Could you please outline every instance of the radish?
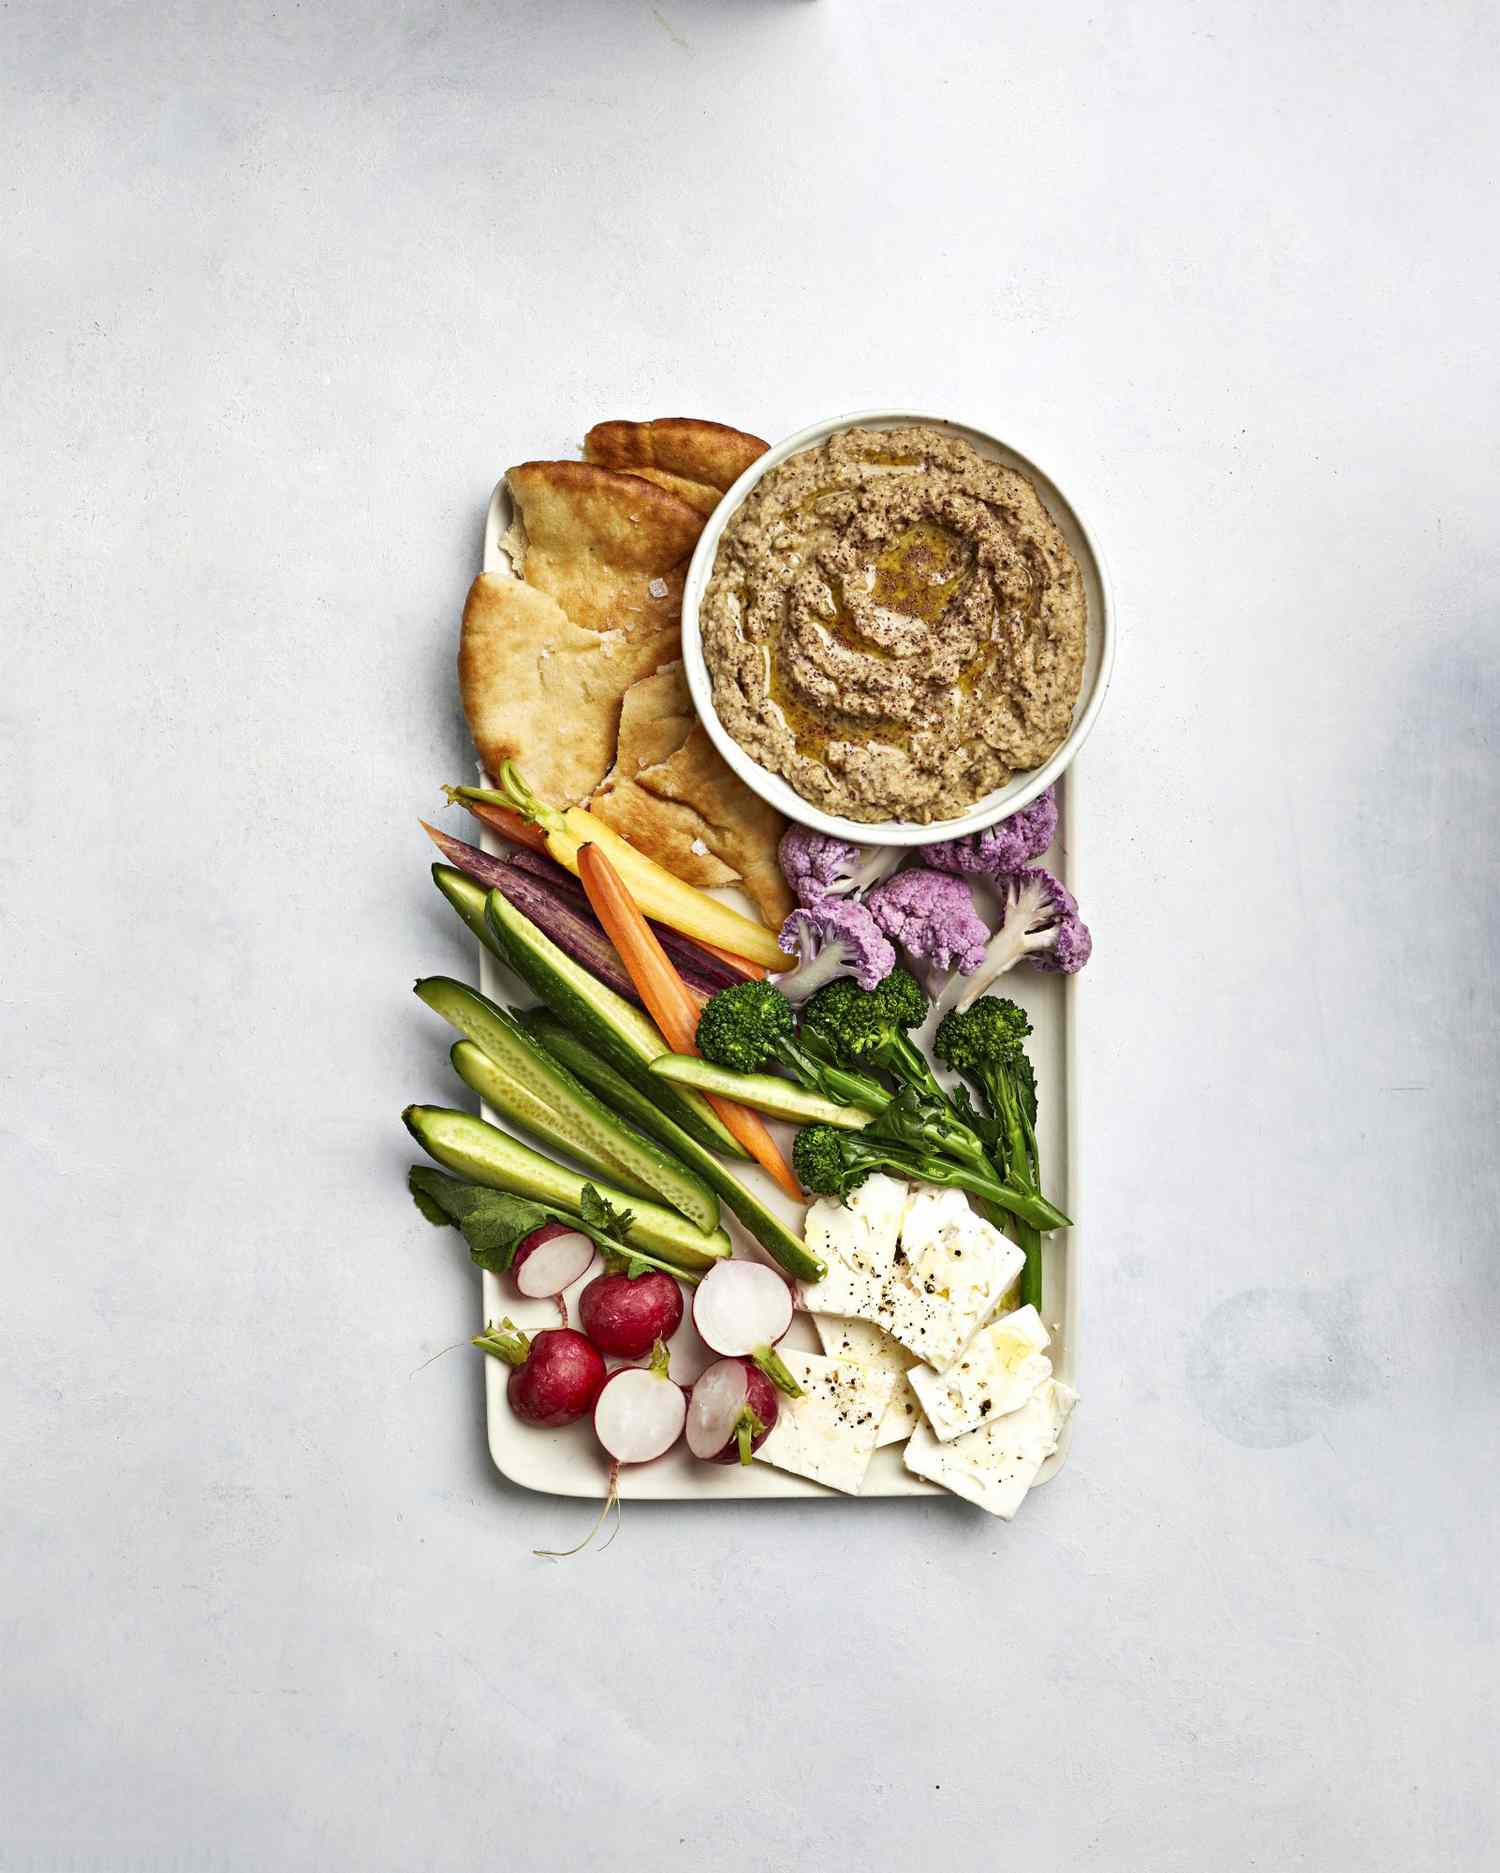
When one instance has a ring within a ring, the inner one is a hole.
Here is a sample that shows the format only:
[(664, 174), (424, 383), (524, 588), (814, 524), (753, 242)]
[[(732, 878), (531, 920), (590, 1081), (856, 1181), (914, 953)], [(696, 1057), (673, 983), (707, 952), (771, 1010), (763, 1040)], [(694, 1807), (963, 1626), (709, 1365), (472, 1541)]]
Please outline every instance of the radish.
[(779, 1408), (776, 1390), (768, 1377), (749, 1358), (722, 1358), (703, 1372), (692, 1387), (686, 1426), (686, 1441), (693, 1455), (710, 1462), (747, 1464), (776, 1424)]
[(604, 1272), (588, 1283), (578, 1298), (579, 1319), (584, 1330), (602, 1354), (636, 1360), (649, 1352), (657, 1340), (668, 1341), (681, 1325), (685, 1308), (679, 1283), (664, 1271), (648, 1270), (633, 1277), (624, 1272)]
[(591, 1411), (608, 1377), (601, 1354), (583, 1334), (569, 1328), (545, 1329), (528, 1336), (505, 1317), (498, 1328), (490, 1326), (471, 1342), (489, 1355), (502, 1360), (513, 1368), (506, 1386), (511, 1409), (523, 1420), (541, 1426), (554, 1427), (573, 1423)]
[(607, 1494), (597, 1519), (581, 1543), (565, 1551), (534, 1550), (540, 1557), (565, 1558), (579, 1553), (593, 1541), (612, 1507), (619, 1511), (619, 1478), (622, 1465), (648, 1463), (668, 1451), (681, 1436), (687, 1412), (687, 1393), (669, 1377), (666, 1342), (658, 1338), (649, 1365), (620, 1368), (609, 1375), (594, 1404), (593, 1423), (596, 1436), (611, 1460)]
[(789, 1329), (793, 1316), (792, 1293), (786, 1281), (766, 1264), (745, 1260), (726, 1260), (715, 1263), (698, 1285), (693, 1298), (693, 1323), (706, 1346), (724, 1357), (748, 1356), (774, 1385), (791, 1397), (800, 1396), (802, 1390), (773, 1349)]
[(565, 1328), (569, 1324), (563, 1292), (587, 1271), (594, 1258), (595, 1248), (589, 1237), (559, 1221), (549, 1220), (524, 1237), (516, 1247), (510, 1271), (520, 1294), (528, 1299), (556, 1298)]
[(620, 1465), (646, 1463), (667, 1452), (682, 1433), (688, 1403), (683, 1389), (669, 1378), (666, 1343), (657, 1339), (649, 1365), (619, 1368), (608, 1377), (594, 1404), (594, 1431), (611, 1459), (611, 1494), (616, 1493)]

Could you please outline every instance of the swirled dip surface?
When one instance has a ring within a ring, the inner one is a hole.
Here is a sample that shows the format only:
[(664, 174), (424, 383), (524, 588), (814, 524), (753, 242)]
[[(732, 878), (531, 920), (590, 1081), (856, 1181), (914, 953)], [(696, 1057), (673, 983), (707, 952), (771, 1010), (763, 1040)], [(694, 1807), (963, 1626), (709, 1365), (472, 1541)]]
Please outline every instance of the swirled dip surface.
[(892, 431), (848, 431), (768, 472), (725, 529), (699, 615), (719, 719), (748, 753), (820, 808), (855, 819), (925, 822), (957, 816), (1012, 776), (1047, 760), (1068, 734), (1083, 672), (1087, 627), (1085, 594), (1077, 563), (1029, 479), (937, 430), (915, 427)]

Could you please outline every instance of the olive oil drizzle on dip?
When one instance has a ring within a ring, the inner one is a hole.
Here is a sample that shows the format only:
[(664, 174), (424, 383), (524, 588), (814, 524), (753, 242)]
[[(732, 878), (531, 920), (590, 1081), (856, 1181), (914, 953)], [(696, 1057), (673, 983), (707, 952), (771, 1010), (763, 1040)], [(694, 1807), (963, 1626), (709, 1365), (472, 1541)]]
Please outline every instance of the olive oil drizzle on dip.
[(1079, 568), (1029, 480), (940, 431), (913, 427), (893, 449), (889, 433), (849, 431), (770, 470), (726, 528), (700, 612), (703, 640), (720, 720), (756, 760), (785, 776), (809, 801), (852, 818), (927, 821), (952, 816), (1054, 750), (1066, 734), (1082, 678), (1086, 610)]

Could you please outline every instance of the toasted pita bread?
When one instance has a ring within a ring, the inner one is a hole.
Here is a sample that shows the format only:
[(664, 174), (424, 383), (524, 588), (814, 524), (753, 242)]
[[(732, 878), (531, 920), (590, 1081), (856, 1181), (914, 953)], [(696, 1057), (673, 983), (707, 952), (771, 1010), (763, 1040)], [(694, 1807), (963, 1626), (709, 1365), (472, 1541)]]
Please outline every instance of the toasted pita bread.
[(682, 747), (696, 722), (682, 662), (675, 659), (633, 684), (622, 699), (617, 748), (613, 769), (606, 784), (633, 778), (643, 770), (666, 761)]
[[(458, 662), (461, 695), (471, 734), (485, 767), (495, 777), (506, 759), (516, 760), (536, 794), (555, 805), (587, 798), (610, 769), (615, 752), (622, 695), (658, 664), (664, 652), (662, 635), (652, 631), (600, 633), (572, 620), (550, 595), (508, 575), (482, 574), (473, 582), (464, 611)], [(677, 618), (673, 608), (666, 640), (668, 650), (676, 640)]]
[(646, 478), (671, 491), (707, 517), (722, 494), (768, 446), (762, 439), (716, 423), (686, 418), (667, 418), (647, 422), (609, 421), (594, 426), (584, 440), (584, 459)]
[(624, 471), (635, 477), (649, 481), (671, 493), (691, 506), (706, 520), (722, 498), (720, 490), (706, 483), (695, 482), (661, 469), (641, 466)]
[(483, 574), (472, 586), (464, 616), (459, 663), (461, 696), (475, 744), (492, 775), (506, 758), (516, 760), (539, 795), (556, 803), (575, 803), (596, 788), (614, 759), (621, 698), (631, 684), (677, 654), (680, 638), (680, 604), (685, 565), (703, 525), (701, 514), (669, 493), (630, 475), (583, 463), (534, 461), (509, 470), (507, 481), (516, 514), (506, 543), (522, 579)]
[[(553, 597), (574, 622), (597, 631), (652, 632), (667, 646), (679, 628), (681, 592), (686, 563), (702, 529), (703, 516), (675, 495), (637, 477), (588, 463), (543, 460), (509, 469), (506, 480), (517, 514), (507, 543), (524, 581)], [(667, 588), (652, 594), (653, 581)]]
[(740, 882), (769, 926), (778, 928), (793, 904), (777, 863), (777, 850), (785, 821), (737, 778), (719, 756), (694, 713), (681, 662), (675, 662), (636, 683), (622, 700), (616, 764), (589, 808), (634, 845), (690, 883), (706, 888)]

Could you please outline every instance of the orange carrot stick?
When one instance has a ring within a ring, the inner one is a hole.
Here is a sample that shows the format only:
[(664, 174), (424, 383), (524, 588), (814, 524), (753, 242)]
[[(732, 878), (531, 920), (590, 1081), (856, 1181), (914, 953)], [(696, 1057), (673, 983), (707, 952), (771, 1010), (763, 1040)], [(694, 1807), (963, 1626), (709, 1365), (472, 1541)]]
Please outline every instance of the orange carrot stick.
[(487, 802), (460, 798), (450, 789), (450, 803), (462, 804), (469, 813), (513, 843), (543, 853), (547, 852), (547, 835), (542, 828), (528, 821), (512, 809)]
[[(596, 916), (616, 948), (647, 1009), (673, 1051), (697, 1055), (696, 1030), (700, 1006), (666, 954), (605, 853), (597, 845), (585, 844), (579, 849), (579, 875)], [(707, 1100), (730, 1132), (796, 1202), (804, 1201), (802, 1189), (759, 1115), (734, 1101), (706, 1093)]]

